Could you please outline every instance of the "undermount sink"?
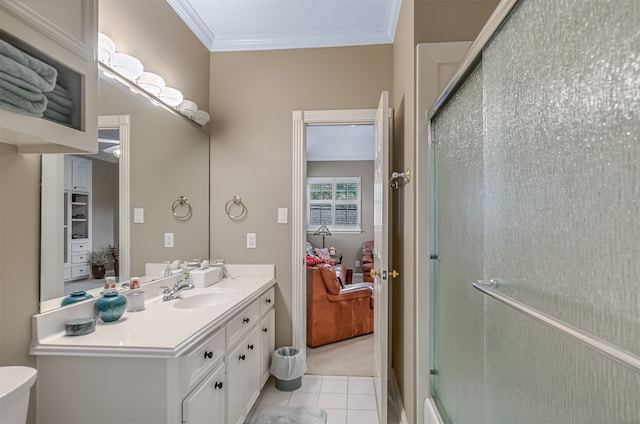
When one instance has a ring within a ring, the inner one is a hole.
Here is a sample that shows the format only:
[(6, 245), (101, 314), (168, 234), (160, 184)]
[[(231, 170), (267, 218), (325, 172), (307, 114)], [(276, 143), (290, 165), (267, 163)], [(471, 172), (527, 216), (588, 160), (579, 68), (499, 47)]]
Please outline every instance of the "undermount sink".
[(230, 288), (218, 288), (204, 293), (196, 294), (186, 297), (178, 299), (173, 305), (174, 307), (184, 309), (194, 309), (217, 306), (230, 302), (240, 295), (240, 291)]

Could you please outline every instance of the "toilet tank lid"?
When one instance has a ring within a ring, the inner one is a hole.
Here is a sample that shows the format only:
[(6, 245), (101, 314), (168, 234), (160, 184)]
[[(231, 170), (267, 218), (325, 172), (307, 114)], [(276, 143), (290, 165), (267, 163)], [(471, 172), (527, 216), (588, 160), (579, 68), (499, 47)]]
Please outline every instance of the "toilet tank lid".
[(35, 382), (37, 374), (37, 370), (33, 368), (25, 366), (5, 366), (0, 368), (0, 399), (22, 388), (29, 388)]

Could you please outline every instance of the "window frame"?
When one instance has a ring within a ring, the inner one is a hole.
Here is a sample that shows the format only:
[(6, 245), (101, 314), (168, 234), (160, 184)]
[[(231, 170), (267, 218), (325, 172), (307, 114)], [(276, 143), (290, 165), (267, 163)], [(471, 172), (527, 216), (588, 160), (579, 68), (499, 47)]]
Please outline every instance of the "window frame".
[[(311, 224), (311, 208), (312, 204), (326, 204), (331, 206), (331, 224), (325, 224), (332, 233), (362, 233), (362, 177), (307, 177), (306, 200), (307, 200), (306, 209), (306, 229), (307, 233), (312, 233), (316, 231), (321, 224)], [(357, 206), (357, 224), (349, 226), (344, 225), (336, 226), (336, 207), (339, 205), (351, 205), (354, 204)], [(336, 199), (336, 186), (341, 183), (356, 184), (357, 188), (358, 200), (340, 200)], [(332, 184), (332, 195), (330, 200), (311, 200), (311, 184)]]

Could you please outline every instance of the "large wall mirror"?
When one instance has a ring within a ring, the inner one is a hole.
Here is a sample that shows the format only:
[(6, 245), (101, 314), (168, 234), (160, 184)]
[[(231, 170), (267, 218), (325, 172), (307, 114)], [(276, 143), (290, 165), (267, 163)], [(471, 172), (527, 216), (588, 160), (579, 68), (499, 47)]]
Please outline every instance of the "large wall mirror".
[[(41, 214), (41, 312), (59, 307), (63, 298), (72, 291), (89, 289), (93, 286), (102, 286), (103, 277), (94, 275), (89, 259), (91, 253), (118, 249), (119, 256), (117, 273), (112, 261), (108, 261), (105, 276), (118, 274), (119, 282), (126, 282), (131, 276), (145, 277), (145, 264), (209, 257), (209, 137), (205, 130), (181, 116), (153, 103), (148, 97), (135, 92), (135, 87), (105, 71), (100, 72), (98, 88), (99, 134), (99, 153), (92, 155), (43, 155)], [(192, 211), (188, 219), (183, 220), (175, 217), (172, 206), (179, 197), (187, 198)], [(164, 247), (164, 233), (174, 233), (174, 247)], [(142, 222), (134, 218), (134, 209), (142, 213)], [(151, 279), (160, 275), (147, 275)], [(99, 288), (92, 291), (99, 294)]]

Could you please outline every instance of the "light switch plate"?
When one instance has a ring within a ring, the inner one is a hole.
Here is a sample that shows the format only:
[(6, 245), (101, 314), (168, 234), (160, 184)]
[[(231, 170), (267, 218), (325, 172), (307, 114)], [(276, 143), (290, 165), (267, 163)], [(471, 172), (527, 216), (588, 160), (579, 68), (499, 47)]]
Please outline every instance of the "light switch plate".
[(281, 224), (286, 224), (288, 221), (288, 208), (278, 208), (278, 223)]
[(134, 208), (134, 223), (144, 223), (144, 208)]

